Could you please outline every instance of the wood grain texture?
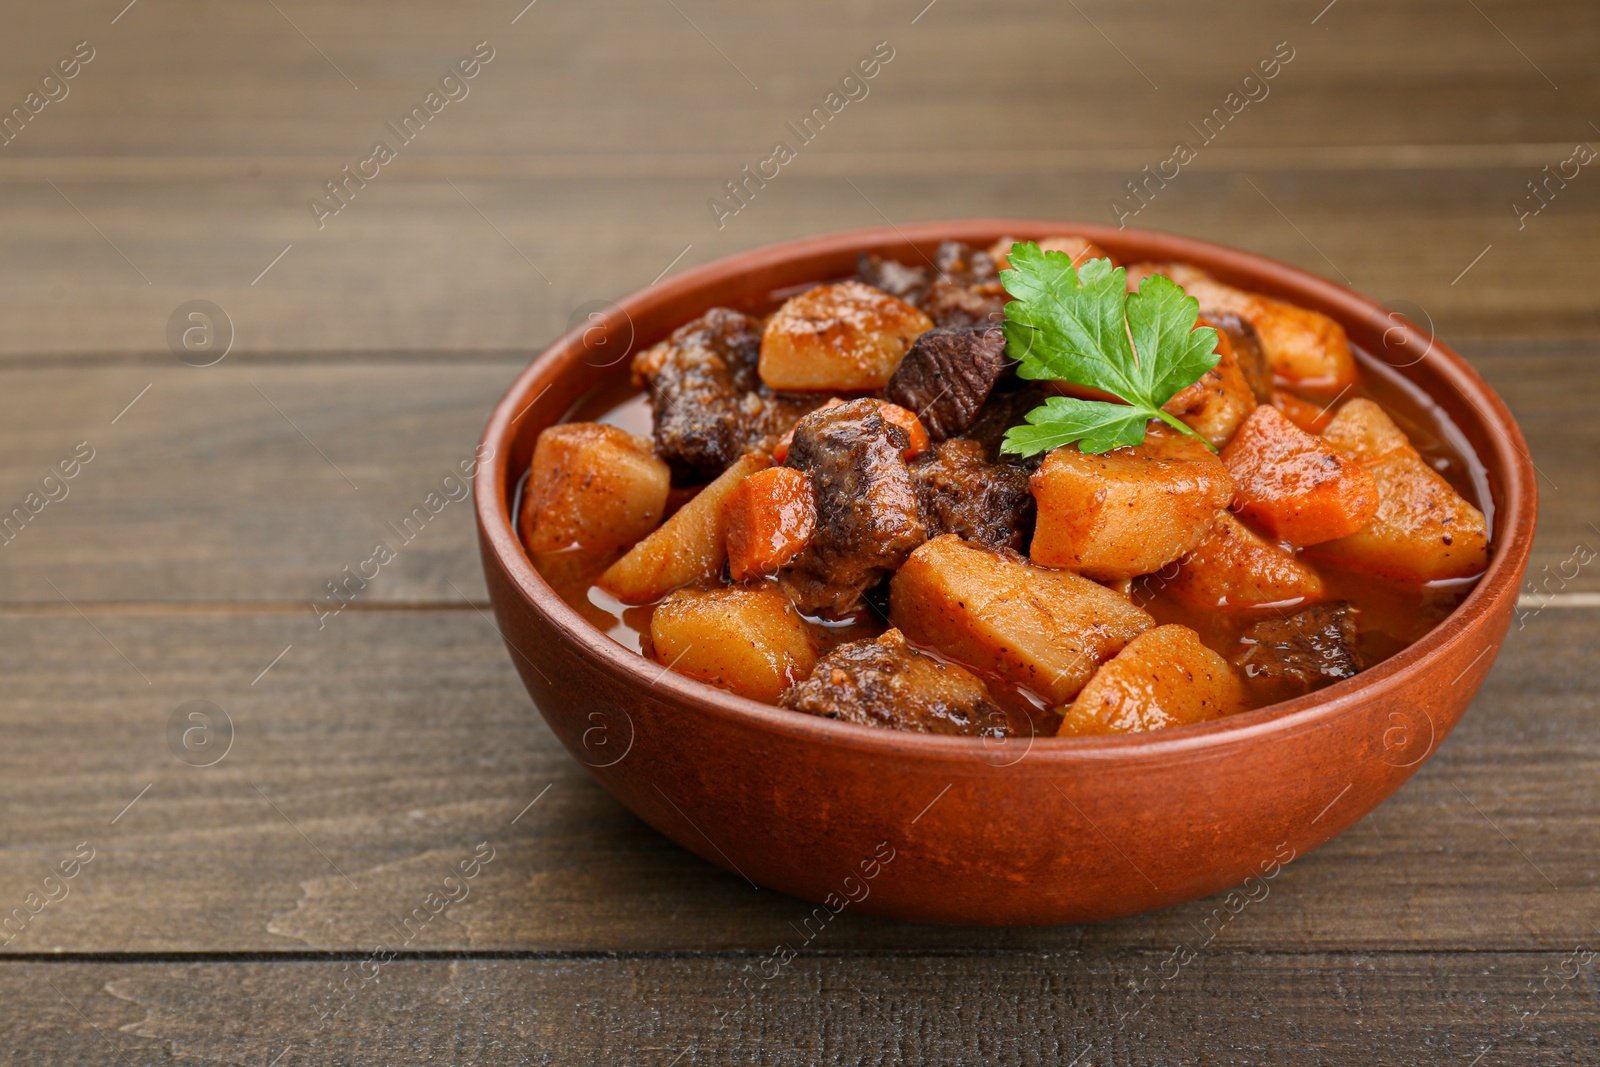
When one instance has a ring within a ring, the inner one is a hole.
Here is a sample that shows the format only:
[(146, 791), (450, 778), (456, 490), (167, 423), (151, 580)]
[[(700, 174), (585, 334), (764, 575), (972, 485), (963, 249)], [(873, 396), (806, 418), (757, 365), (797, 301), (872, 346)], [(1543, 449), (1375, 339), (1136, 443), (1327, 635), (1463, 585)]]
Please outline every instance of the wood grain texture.
[[(1600, 15), (1583, 0), (1234, 3), (811, 4), (780, 9), (701, 0), (670, 3), (199, 2), (64, 0), (7, 10), (0, 36), (0, 116), (82, 39), (96, 57), (0, 154), (0, 508), (10, 509), (82, 440), (96, 459), (0, 552), (0, 920), (25, 904), (80, 841), (96, 850), (58, 900), (0, 938), (0, 1043), (13, 1063), (1101, 1063), (1513, 1064), (1597, 1061), (1595, 965), (1552, 983), (1573, 949), (1600, 939), (1592, 656), (1597, 571), (1570, 561), (1600, 547), (1592, 243), (1600, 221), (1600, 183), (1587, 168), (1519, 226), (1528, 183), (1600, 134), (1592, 125)], [(1188, 233), (1285, 259), (1381, 299), (1457, 344), (1509, 401), (1541, 467), (1542, 523), (1523, 613), (1476, 705), (1439, 754), (1384, 807), (1274, 880), (1270, 895), (1224, 921), (1216, 899), (1092, 927), (992, 931), (918, 927), (841, 915), (801, 945), (809, 907), (750, 887), (668, 843), (600, 791), (540, 724), (486, 615), (468, 505), (449, 503), (347, 609), (319, 626), (311, 604), (469, 455), (489, 406), (521, 365), (587, 307), (716, 256), (828, 229), (983, 213), (1112, 219), (1112, 204), (1283, 40), (1296, 58), (1129, 223)], [(496, 58), (393, 162), (320, 230), (307, 205), (480, 39)], [(706, 205), (881, 40), (895, 59), (722, 229)], [(228, 359), (202, 370), (175, 361), (165, 334), (176, 307), (199, 297), (222, 305), (235, 332)], [(168, 721), (190, 699), (226, 709), (233, 746), (210, 768), (184, 747)], [(423, 924), (414, 914), (482, 841), (495, 850), (464, 898)], [(1220, 933), (1133, 1017), (1137, 986), (1209, 925)], [(343, 983), (379, 940), (407, 949), (327, 1024)], [(775, 980), (743, 985), (785, 941), (802, 950)]]
[(67, 607), (63, 600), (278, 601), (314, 620), (310, 602), (331, 597), (326, 582), (343, 582), (382, 540), (399, 554), (366, 589), (354, 590), (354, 602), (482, 599), (468, 486), (460, 481), (462, 462), (471, 463), (488, 408), (515, 373), (515, 364), (422, 365), (400, 362), (338, 366), (184, 366), (170, 359), (153, 367), (7, 371), (0, 389), (4, 513), (9, 514), (79, 442), (88, 442), (95, 456), (70, 483), (65, 498), (47, 505), (24, 526), (6, 530), (0, 596)]
[[(662, 274), (770, 242), (831, 230), (944, 217), (1018, 215), (1115, 222), (1111, 204), (1137, 169), (948, 175), (935, 168), (902, 175), (816, 166), (804, 155), (721, 226), (706, 204), (751, 155), (690, 176), (633, 178), (625, 161), (600, 176), (494, 180), (444, 174), (426, 182), (375, 181), (320, 230), (305, 205), (314, 187), (283, 180), (222, 184), (178, 180), (14, 185), (0, 206), (12, 253), (0, 261), (0, 286), (20, 308), (0, 340), (6, 361), (79, 360), (86, 354), (170, 359), (165, 330), (177, 307), (191, 299), (212, 299), (231, 317), (236, 355), (291, 352), (329, 362), (364, 353), (417, 352), (445, 360), (535, 352), (563, 331), (584, 306), (641, 288)], [(1422, 308), (1446, 337), (1593, 336), (1600, 332), (1592, 291), (1583, 274), (1553, 266), (1583, 262), (1600, 218), (1600, 182), (1575, 182), (1520, 229), (1513, 207), (1540, 164), (1483, 168), (1184, 171), (1127, 222), (1230, 244), (1302, 266), (1398, 307)]]
[[(486, 615), (469, 611), (347, 613), (318, 633), (309, 620), (263, 612), (96, 615), (93, 628), (75, 614), (0, 616), (0, 676), (8, 680), (0, 770), (0, 913), (17, 906), (79, 841), (97, 850), (63, 900), (44, 909), (3, 952), (353, 950), (385, 938), (483, 841), (496, 853), (462, 901), (415, 933), (410, 949), (578, 951), (763, 951), (808, 919), (810, 905), (751, 887), (666, 842), (595, 786), (537, 718)], [(1590, 784), (1600, 769), (1600, 735), (1586, 691), (1594, 610), (1547, 610), (1514, 633), (1475, 706), (1435, 759), (1369, 819), (1284, 871), (1266, 898), (1232, 918), (1215, 898), (1098, 926), (1003, 930), (926, 927), (841, 916), (827, 926), (830, 948), (908, 951), (1110, 947), (1152, 951), (1210, 921), (1251, 951), (1545, 950), (1594, 935), (1600, 816)], [(197, 698), (218, 704), (232, 721), (233, 747), (211, 768), (185, 765), (166, 732), (175, 708)], [(262, 678), (257, 676), (288, 644), (294, 646)]]
[[(901, 10), (833, 4), (755, 15), (728, 4), (535, 6), (513, 28), (514, 3), (443, 9), (414, 2), (345, 4), (337, 11), (134, 6), (112, 27), (94, 3), (55, 4), (20, 14), (0, 50), (0, 100), (19, 100), (74, 40), (98, 41), (96, 59), (0, 153), (0, 231), (9, 235), (0, 284), (19, 310), (0, 334), (0, 357), (26, 359), (164, 352), (167, 318), (187, 299), (214, 299), (234, 318), (237, 353), (498, 352), (537, 350), (583, 305), (643, 286), (671, 264), (689, 265), (782, 238), (857, 225), (976, 214), (1027, 214), (1108, 221), (1128, 182), (1166, 158), (1280, 40), (1296, 52), (1264, 97), (1232, 120), (1132, 223), (1190, 233), (1288, 259), (1382, 298), (1420, 303), (1451, 337), (1600, 332), (1588, 285), (1546, 265), (1582, 260), (1600, 210), (1600, 186), (1580, 178), (1564, 186), (1546, 211), (1519, 228), (1513, 202), (1593, 132), (1581, 104), (1596, 88), (1590, 56), (1600, 21), (1583, 3), (1465, 6), (1445, 0), (1391, 5), (1324, 5), (1240, 3), (1225, 18), (1189, 5), (1023, 5), (992, 10), (940, 4), (914, 24)], [(498, 50), (473, 84), (322, 228), (306, 206), (480, 38)], [(755, 165), (877, 40), (890, 40), (896, 57), (749, 206), (721, 227), (706, 205), (745, 164)], [(1458, 285), (1449, 284), (1490, 243), (1496, 248)], [(760, 72), (759, 92), (738, 71)]]
[(492, 148), (534, 153), (759, 150), (782, 123), (820, 99), (877, 41), (890, 41), (895, 57), (871, 88), (872, 121), (839, 126), (835, 149), (917, 149), (948, 142), (968, 149), (1033, 147), (1042, 140), (1168, 148), (1186, 122), (1208, 111), (1282, 41), (1295, 53), (1256, 115), (1229, 135), (1253, 145), (1402, 144), (1564, 142), (1581, 135), (1598, 76), (1590, 62), (1600, 23), (1582, 0), (1560, 0), (1531, 7), (1508, 0), (1481, 0), (1482, 14), (1450, 0), (1340, 5), (1318, 18), (1327, 2), (1247, 0), (1214, 11), (1170, 0), (1133, 7), (1104, 0), (1064, 6), (1036, 0), (999, 7), (965, 4), (854, 4), (841, 0), (757, 11), (727, 0), (641, 5), (621, 1), (533, 7), (511, 0), (459, 5), (361, 0), (328, 10), (302, 0), (243, 8), (211, 1), (182, 6), (140, 3), (112, 25), (104, 3), (68, 0), (12, 13), (0, 54), (2, 99), (19, 99), (75, 41), (89, 39), (98, 51), (65, 100), (47, 107), (5, 153), (26, 156), (211, 156), (344, 155), (361, 149), (481, 39), (497, 52), (464, 101), (446, 108), (424, 147), (433, 154), (478, 154)]
[(1600, 1032), (1594, 1027), (1596, 963), (1544, 991), (1537, 984), (1567, 961), (1573, 946), (1545, 953), (1257, 954), (1212, 945), (1163, 984), (1168, 945), (1153, 953), (1076, 951), (917, 958), (802, 953), (778, 970), (758, 957), (392, 961), (100, 964), (0, 964), (0, 990), (10, 1009), (0, 1027), (21, 1063), (84, 1062), (275, 1064), (571, 1063), (716, 1064), (1104, 1064), (1198, 1063), (1355, 1065), (1588, 1063), (1600, 1054)]

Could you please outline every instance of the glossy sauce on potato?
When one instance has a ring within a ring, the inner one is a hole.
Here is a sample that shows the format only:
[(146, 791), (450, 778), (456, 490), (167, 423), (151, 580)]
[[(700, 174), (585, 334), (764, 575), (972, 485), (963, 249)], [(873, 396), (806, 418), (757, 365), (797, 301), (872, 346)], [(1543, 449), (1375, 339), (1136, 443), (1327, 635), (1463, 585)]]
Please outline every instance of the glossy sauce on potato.
[[(1462, 433), (1432, 399), (1383, 362), (1352, 346), (1362, 373), (1361, 381), (1338, 397), (1339, 404), (1358, 396), (1376, 400), (1402, 429), (1426, 462), (1469, 502), (1483, 512), (1492, 532), (1495, 513), (1485, 470)], [(1348, 600), (1360, 613), (1361, 634), (1358, 649), (1364, 668), (1370, 668), (1418, 640), (1452, 612), (1477, 582), (1475, 577), (1410, 589), (1318, 559), (1313, 565), (1324, 581), (1327, 601)], [(653, 605), (626, 606), (593, 582), (599, 570), (541, 566), (541, 571), (568, 604), (623, 646), (648, 656)], [(1255, 621), (1276, 615), (1272, 610), (1209, 610), (1192, 607), (1163, 589), (1162, 571), (1133, 580), (1129, 596), (1159, 624), (1178, 623), (1197, 631), (1203, 643), (1229, 660), (1237, 652), (1239, 637)], [(619, 375), (578, 402), (563, 421), (595, 421), (649, 437), (652, 430), (648, 399)], [(1055, 735), (1061, 720), (1042, 696), (989, 680), (990, 690), (1025, 734)], [(886, 601), (845, 622), (809, 621), (819, 656), (840, 643), (877, 636), (888, 629)], [(1266, 689), (1244, 676), (1247, 706), (1258, 707), (1275, 701)], [(1309, 396), (1320, 407), (1328, 398)]]

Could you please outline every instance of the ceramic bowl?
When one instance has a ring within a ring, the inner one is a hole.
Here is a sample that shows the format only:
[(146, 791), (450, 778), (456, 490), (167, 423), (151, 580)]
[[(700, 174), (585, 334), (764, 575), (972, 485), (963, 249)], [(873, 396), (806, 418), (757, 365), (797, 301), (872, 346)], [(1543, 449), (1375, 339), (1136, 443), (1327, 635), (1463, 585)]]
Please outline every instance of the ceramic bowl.
[[(966, 220), (844, 232), (757, 249), (684, 272), (629, 296), (554, 342), (518, 377), (489, 418), (475, 488), (482, 557), (494, 610), (514, 663), (550, 729), (608, 792), (668, 838), (745, 880), (825, 905), (913, 921), (981, 925), (1054, 924), (1123, 916), (1204, 896), (1264, 878), (1348, 828), (1396, 790), (1443, 743), (1491, 669), (1513, 613), (1534, 532), (1537, 489), (1525, 442), (1501, 400), (1457, 354), (1377, 303), (1319, 277), (1242, 251), (1162, 233), (1038, 220)], [(628, 374), (626, 351), (637, 351), (716, 305), (765, 309), (787, 289), (851, 275), (860, 251), (918, 263), (947, 238), (983, 247), (1004, 235), (1036, 239), (1061, 232), (1085, 235), (1123, 261), (1188, 260), (1228, 282), (1319, 310), (1342, 322), (1354, 344), (1394, 367), (1442, 407), (1482, 460), (1492, 509), (1492, 561), (1484, 577), (1454, 613), (1422, 639), (1371, 670), (1308, 696), (1205, 724), (1130, 736), (997, 742), (863, 728), (764, 705), (677, 675), (613, 642), (562, 601), (531, 565), (513, 530), (512, 500), (538, 434), (603, 381)]]

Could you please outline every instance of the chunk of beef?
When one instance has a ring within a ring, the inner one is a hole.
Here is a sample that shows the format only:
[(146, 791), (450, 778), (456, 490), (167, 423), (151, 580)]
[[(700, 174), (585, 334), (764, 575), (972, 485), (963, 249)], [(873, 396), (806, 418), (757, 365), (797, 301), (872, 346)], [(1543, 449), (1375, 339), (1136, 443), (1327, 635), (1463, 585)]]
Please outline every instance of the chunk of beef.
[(973, 248), (959, 241), (948, 240), (941, 243), (934, 257), (935, 266), (942, 277), (961, 284), (970, 285), (996, 281), (998, 277), (998, 270), (991, 254), (987, 251)]
[(921, 295), (919, 306), (939, 327), (956, 327), (1000, 323), (1006, 296), (999, 282), (998, 270), (991, 254), (956, 241), (944, 241), (934, 256), (938, 276)]
[(1213, 325), (1227, 335), (1232, 345), (1239, 368), (1259, 403), (1271, 403), (1273, 388), (1273, 375), (1255, 328), (1237, 312), (1216, 312), (1209, 318)]
[(857, 280), (903, 299), (908, 299), (926, 287), (930, 279), (929, 271), (923, 267), (909, 266), (874, 254), (862, 253), (857, 257)]
[(1022, 551), (1032, 533), (1035, 516), (1035, 502), (1030, 490), (1028, 472), (1012, 464), (988, 462), (980, 442), (955, 437), (916, 458), (910, 468), (928, 527), (929, 538), (952, 532), (966, 541)]
[(810, 676), (786, 691), (779, 702), (786, 708), (861, 725), (926, 733), (1002, 738), (1013, 732), (1004, 710), (992, 700), (983, 682), (971, 672), (911, 648), (898, 630), (891, 629), (876, 640), (857, 641), (839, 646), (819, 661)]
[(1266, 691), (1275, 701), (1305, 694), (1356, 674), (1362, 669), (1356, 649), (1357, 633), (1356, 608), (1342, 601), (1315, 605), (1287, 617), (1265, 619), (1253, 625), (1243, 635), (1233, 661), (1257, 687)]
[(825, 398), (794, 394), (775, 394), (761, 383), (757, 370), (762, 332), (760, 321), (727, 308), (715, 308), (674, 332), (668, 340), (639, 354), (633, 364), (634, 375), (650, 390), (655, 448), (680, 483), (704, 482), (714, 477), (745, 452), (782, 433), (800, 415), (816, 407)]
[(782, 435), (791, 430), (799, 418), (821, 407), (831, 399), (826, 393), (803, 393), (772, 390), (764, 385), (740, 398), (739, 410), (745, 421), (744, 446), (740, 454), (751, 451), (770, 452)]
[(986, 458), (991, 462), (1004, 462), (1031, 471), (1037, 469), (1043, 461), (1044, 453), (1027, 458), (999, 452), (1005, 433), (1011, 427), (1022, 424), (1027, 413), (1045, 402), (1048, 396), (1040, 389), (1031, 385), (1015, 391), (992, 393), (962, 435), (984, 446)]
[(884, 419), (880, 401), (865, 398), (810, 413), (797, 423), (785, 464), (811, 476), (816, 498), (816, 533), (806, 548), (779, 576), (798, 608), (807, 613), (845, 617), (862, 608), (862, 592), (899, 567), (911, 551), (927, 539), (927, 527), (904, 454), (910, 440), (904, 430)]
[(956, 327), (999, 323), (1003, 317), (1005, 293), (996, 282), (969, 286), (941, 278), (931, 283), (915, 303), (939, 327)]
[(1006, 358), (1004, 332), (997, 326), (962, 328), (936, 328), (918, 336), (883, 392), (887, 399), (917, 414), (935, 442), (957, 435), (969, 426), (997, 382), (1012, 365)]
[(956, 241), (944, 241), (935, 254), (932, 266), (909, 265), (869, 254), (858, 256), (857, 275), (859, 280), (907, 301), (926, 313), (937, 326), (955, 327), (1000, 322), (1006, 296), (998, 281), (998, 270), (991, 254)]

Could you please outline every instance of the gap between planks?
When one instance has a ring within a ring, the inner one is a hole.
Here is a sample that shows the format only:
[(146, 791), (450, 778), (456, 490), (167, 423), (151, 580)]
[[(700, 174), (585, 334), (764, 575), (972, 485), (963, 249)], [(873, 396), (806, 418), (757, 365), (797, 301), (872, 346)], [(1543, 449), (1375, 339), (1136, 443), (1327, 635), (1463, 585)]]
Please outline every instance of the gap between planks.
[[(1190, 167), (1202, 171), (1315, 171), (1533, 168), (1571, 153), (1570, 142), (1551, 143), (1274, 146), (1209, 148)], [(41, 156), (0, 159), (0, 184), (57, 183), (242, 183), (319, 178), (348, 162), (344, 157), (322, 156)], [(727, 154), (690, 152), (590, 153), (557, 151), (535, 155), (413, 155), (390, 182), (411, 183), (554, 180), (630, 177), (691, 178), (722, 174), (729, 164)], [(929, 173), (960, 174), (1095, 172), (1136, 172), (1152, 159), (1149, 147), (1114, 148), (816, 152), (807, 158), (809, 176), (923, 176)], [(246, 163), (260, 166), (259, 174), (246, 175)]]
[[(0, 968), (10, 963), (113, 964), (309, 963), (358, 962), (372, 957), (369, 950), (277, 950), (156, 951), (80, 950), (53, 952), (0, 952)], [(702, 950), (427, 949), (394, 951), (391, 962), (522, 961), (548, 962), (567, 961), (737, 960), (766, 958), (771, 950), (757, 949)], [(807, 957), (840, 960), (1041, 958), (1122, 959), (1159, 958), (1170, 954), (1168, 949), (1127, 946), (1101, 949), (994, 946), (966, 948), (844, 949), (809, 949)], [(1373, 956), (1470, 957), (1486, 954), (1501, 956), (1536, 957), (1565, 954), (1566, 948), (1553, 945), (1547, 948), (1495, 949), (1399, 947), (1302, 950), (1263, 948), (1237, 948), (1227, 951), (1233, 957), (1296, 959)]]

